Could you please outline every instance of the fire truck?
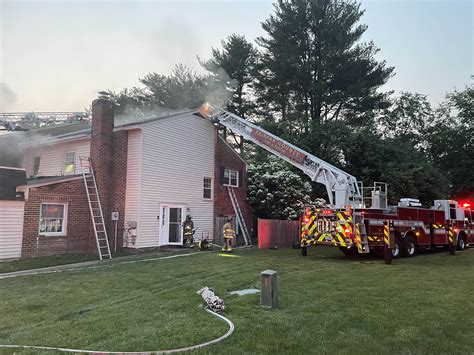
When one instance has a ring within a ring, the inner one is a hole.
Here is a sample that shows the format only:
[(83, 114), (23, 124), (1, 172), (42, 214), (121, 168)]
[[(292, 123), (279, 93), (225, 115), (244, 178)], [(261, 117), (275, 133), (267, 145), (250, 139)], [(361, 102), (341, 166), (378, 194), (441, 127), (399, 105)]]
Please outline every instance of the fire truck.
[[(397, 206), (387, 206), (385, 200), (380, 204), (371, 207), (338, 209), (327, 208), (307, 209), (302, 217), (302, 229), (301, 238), (302, 254), (306, 256), (308, 247), (312, 245), (332, 245), (337, 247), (346, 255), (367, 254), (372, 252), (380, 254), (387, 248), (391, 253), (391, 257), (413, 257), (419, 250), (449, 247), (463, 250), (470, 244), (474, 244), (474, 213), (471, 209), (469, 203), (461, 204), (453, 200), (435, 200), (432, 207), (426, 208), (422, 207), (420, 202), (415, 199), (405, 198), (400, 200)], [(374, 188), (376, 202), (384, 197), (376, 185)]]
[(396, 207), (387, 204), (388, 185), (377, 181), (370, 187), (366, 187), (353, 176), (342, 170), (280, 138), (235, 114), (206, 104), (201, 111), (203, 116), (224, 127), (235, 135), (254, 143), (291, 164), (305, 173), (315, 182), (325, 185), (329, 202), (326, 208), (307, 208), (301, 219), (301, 235), (300, 244), (303, 257), (307, 255), (308, 247), (315, 245), (329, 245), (338, 247), (345, 255), (366, 254), (383, 250), (391, 254), (391, 257), (414, 256), (418, 250), (450, 246), (453, 250), (464, 250), (469, 244), (474, 245), (474, 213), (469, 202), (462, 203), (452, 200), (435, 200), (432, 207), (424, 208), (418, 199), (410, 198), (402, 198)]

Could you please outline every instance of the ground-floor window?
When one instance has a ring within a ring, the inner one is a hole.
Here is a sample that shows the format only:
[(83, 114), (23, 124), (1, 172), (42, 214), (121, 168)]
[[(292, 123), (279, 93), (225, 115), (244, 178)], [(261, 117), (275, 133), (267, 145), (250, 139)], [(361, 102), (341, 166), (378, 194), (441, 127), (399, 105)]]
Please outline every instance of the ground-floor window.
[(67, 219), (67, 204), (63, 203), (42, 203), (41, 206), (40, 212), (39, 231), (40, 235), (51, 236), (55, 236), (66, 235)]

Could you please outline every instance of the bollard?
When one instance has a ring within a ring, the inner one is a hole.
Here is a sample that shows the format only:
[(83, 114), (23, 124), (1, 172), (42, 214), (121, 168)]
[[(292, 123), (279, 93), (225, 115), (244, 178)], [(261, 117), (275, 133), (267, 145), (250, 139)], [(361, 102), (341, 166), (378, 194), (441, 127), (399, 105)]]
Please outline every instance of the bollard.
[(266, 270), (261, 273), (261, 284), (260, 301), (261, 307), (270, 308), (275, 308), (278, 306), (277, 291), (277, 272), (272, 270)]
[(384, 254), (385, 264), (390, 265), (391, 265), (392, 261), (392, 244), (394, 244), (390, 241), (393, 240), (393, 234), (390, 227), (391, 227), (389, 219), (388, 221), (384, 221), (384, 226), (383, 230), (384, 236), (383, 234), (384, 246)]
[(451, 255), (455, 255), (456, 243), (455, 242), (456, 238), (455, 233), (452, 226), (449, 223), (447, 226), (448, 242), (448, 246), (449, 254)]

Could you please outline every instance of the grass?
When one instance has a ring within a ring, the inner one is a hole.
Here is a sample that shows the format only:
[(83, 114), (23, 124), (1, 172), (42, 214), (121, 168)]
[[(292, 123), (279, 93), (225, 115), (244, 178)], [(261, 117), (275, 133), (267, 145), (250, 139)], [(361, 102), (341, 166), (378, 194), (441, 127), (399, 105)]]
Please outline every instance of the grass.
[[(226, 331), (225, 323), (200, 310), (201, 297), (194, 293), (203, 286), (213, 287), (226, 303), (226, 316), (235, 322), (236, 329), (233, 335), (223, 342), (197, 352), (214, 354), (231, 353), (378, 353), (408, 353), (412, 354), (443, 353), (472, 354), (474, 346), (474, 249), (459, 252), (453, 257), (444, 252), (396, 260), (389, 267), (378, 259), (347, 259), (331, 248), (313, 248), (305, 259), (295, 250), (239, 250), (229, 257), (213, 252), (188, 257), (128, 264), (109, 264), (102, 267), (0, 280), (0, 344), (23, 344), (119, 351), (161, 350), (192, 345), (217, 337)], [(267, 268), (278, 271), (280, 308), (269, 310), (259, 308), (259, 295), (230, 296), (228, 292), (245, 288), (259, 288), (259, 273)], [(23, 353), (28, 354), (36, 352), (0, 349), (1, 354)]]
[(88, 261), (97, 260), (97, 255), (91, 254), (68, 254), (52, 256), (47, 256), (31, 258), (26, 258), (13, 261), (4, 262), (0, 262), (0, 274), (5, 273), (25, 270), (41, 268), (53, 266), (69, 264)]
[[(0, 262), (0, 274), (5, 273), (49, 267), (64, 265), (90, 261), (98, 261), (98, 255), (90, 253), (79, 253), (75, 254), (66, 254), (50, 256), (45, 256), (29, 258), (24, 258), (17, 260)], [(171, 249), (163, 249), (156, 251), (150, 252), (144, 255), (134, 254), (127, 250), (119, 250), (112, 254), (114, 263), (117, 259), (123, 261), (125, 256), (127, 259), (142, 259), (146, 257), (155, 257), (159, 255), (162, 256), (174, 253), (186, 252), (187, 251), (177, 248), (175, 250)]]

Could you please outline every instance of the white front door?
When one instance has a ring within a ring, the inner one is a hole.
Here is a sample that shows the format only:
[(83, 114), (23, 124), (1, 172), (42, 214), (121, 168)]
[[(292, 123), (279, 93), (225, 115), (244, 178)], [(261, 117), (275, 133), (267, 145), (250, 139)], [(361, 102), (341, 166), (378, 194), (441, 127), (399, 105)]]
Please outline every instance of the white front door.
[(161, 205), (161, 225), (161, 233), (163, 244), (174, 245), (182, 245), (183, 241), (183, 231), (182, 224), (184, 220), (185, 210), (186, 212), (186, 206), (180, 205)]

